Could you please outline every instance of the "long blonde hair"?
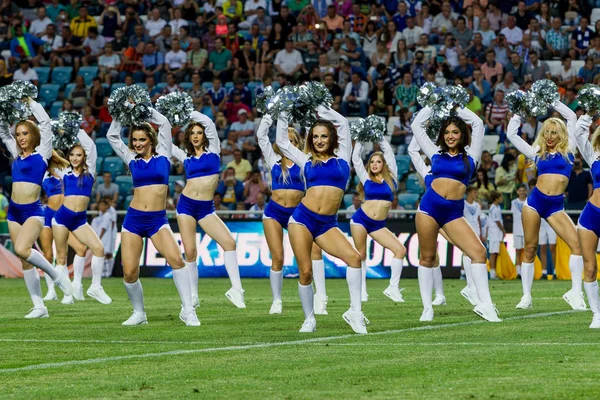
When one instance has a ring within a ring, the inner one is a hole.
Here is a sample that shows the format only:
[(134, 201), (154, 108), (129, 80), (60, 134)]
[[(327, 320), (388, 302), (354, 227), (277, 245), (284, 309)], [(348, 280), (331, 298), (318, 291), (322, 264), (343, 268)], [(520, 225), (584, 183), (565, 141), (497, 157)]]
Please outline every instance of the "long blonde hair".
[(542, 159), (546, 158), (549, 152), (546, 143), (546, 135), (549, 130), (553, 128), (557, 130), (560, 138), (554, 149), (558, 153), (559, 153), (566, 159), (568, 159), (568, 153), (572, 151), (569, 147), (569, 142), (567, 126), (564, 121), (555, 117), (545, 120), (541, 129), (534, 143), (534, 147), (539, 145), (538, 155), (540, 155)]
[[(31, 141), (33, 149), (40, 145), (41, 140), (41, 136), (39, 128), (35, 123), (29, 120), (22, 120), (15, 125), (15, 130), (20, 126), (26, 126), (28, 132), (31, 137)], [(48, 163), (49, 169), (63, 169), (67, 168), (70, 164), (67, 160), (62, 157), (54, 150), (52, 150), (52, 155)], [(20, 154), (23, 154), (23, 149), (17, 146)]]
[[(377, 151), (372, 154), (369, 158), (367, 164), (367, 169), (370, 180), (374, 180), (375, 176), (371, 171), (370, 165), (372, 158), (378, 156), (382, 160), (383, 166), (381, 173), (385, 181), (389, 186), (394, 194), (396, 190), (395, 183), (388, 165), (385, 161), (384, 155), (382, 151)], [(364, 187), (361, 181), (357, 186), (357, 192), (362, 202), (365, 198)]]
[[(286, 184), (288, 183), (289, 175), (289, 169), (286, 162), (285, 163), (286, 158), (281, 151), (277, 144), (273, 143), (272, 147), (274, 152), (280, 156), (281, 158), (280, 164), (282, 172), (283, 183)], [(288, 127), (288, 135), (292, 134), (298, 144), (297, 148), (303, 148), (304, 146), (303, 140), (301, 136), (297, 130), (292, 127)]]

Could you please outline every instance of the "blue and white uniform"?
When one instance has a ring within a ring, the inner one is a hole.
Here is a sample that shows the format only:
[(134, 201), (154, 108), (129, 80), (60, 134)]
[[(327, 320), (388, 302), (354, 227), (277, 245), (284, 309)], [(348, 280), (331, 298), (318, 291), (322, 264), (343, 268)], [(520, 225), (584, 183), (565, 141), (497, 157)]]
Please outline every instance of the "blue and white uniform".
[[(48, 162), (52, 155), (52, 131), (49, 117), (42, 105), (32, 100), (30, 106), (33, 115), (38, 122), (38, 126), (40, 131), (40, 143), (29, 156), (23, 157), (20, 153), (15, 138), (11, 132), (10, 127), (4, 123), (0, 125), (0, 137), (13, 158), (12, 169), (12, 175), (13, 183), (24, 182), (32, 183), (41, 187), (48, 167)], [(45, 216), (44, 209), (39, 199), (34, 202), (27, 204), (20, 204), (14, 203), (11, 198), (7, 215), (7, 220), (11, 222), (15, 222), (22, 226), (28, 218), (35, 218), (44, 224)]]
[[(133, 189), (153, 185), (161, 185), (168, 186), (168, 182), (171, 164), (172, 146), (171, 125), (166, 118), (152, 108), (152, 116), (151, 121), (159, 126), (158, 133), (158, 143), (154, 155), (147, 160), (140, 157), (123, 142), (120, 134), (122, 125), (114, 119), (107, 134), (107, 138), (114, 151), (128, 166), (133, 179)], [(142, 211), (129, 207), (123, 223), (122, 230), (128, 232), (133, 233), (141, 237), (151, 237), (163, 228), (170, 229), (166, 214), (166, 209), (155, 211)]]
[[(600, 152), (595, 151), (588, 138), (589, 134), (589, 128), (593, 121), (591, 117), (587, 115), (583, 115), (578, 120), (575, 133), (577, 146), (583, 158), (590, 167), (592, 175), (594, 191), (600, 187)], [(578, 222), (578, 228), (588, 230), (593, 232), (600, 238), (600, 207), (588, 202), (580, 216)]]
[[(431, 173), (433, 177), (432, 182), (438, 178), (449, 178), (460, 182), (467, 186), (481, 156), (484, 133), (484, 125), (480, 118), (470, 110), (463, 108), (458, 108), (458, 116), (472, 127), (471, 145), (466, 148), (467, 156), (467, 166), (464, 162), (462, 154), (453, 155), (441, 152), (441, 148), (434, 144), (421, 125), (431, 116), (432, 109), (425, 107), (419, 113), (412, 124), (414, 136), (424, 153), (431, 161)], [(464, 207), (464, 199), (454, 200), (445, 199), (436, 192), (433, 188), (429, 186), (421, 200), (418, 211), (427, 214), (436, 220), (437, 224), (441, 227), (452, 221), (463, 217)]]
[[(336, 187), (344, 192), (350, 173), (349, 164), (352, 150), (349, 126), (347, 119), (332, 109), (322, 106), (318, 106), (317, 111), (321, 118), (331, 121), (337, 127), (338, 141), (338, 148), (335, 152), (335, 156), (321, 162), (313, 162), (310, 155), (303, 152), (292, 145), (288, 137), (288, 117), (283, 112), (279, 118), (277, 126), (277, 134), (276, 143), (285, 156), (303, 170), (307, 189), (318, 186), (325, 186)], [(296, 208), (290, 218), (289, 222), (304, 225), (315, 239), (333, 228), (337, 227), (337, 213), (332, 215), (320, 215), (308, 208), (301, 202)]]
[[(540, 156), (538, 146), (532, 146), (525, 142), (518, 134), (518, 130), (521, 124), (521, 117), (516, 115), (512, 117), (508, 125), (507, 132), (507, 137), (516, 148), (528, 158), (535, 162), (538, 173), (538, 177), (547, 174), (557, 174), (565, 176), (568, 180), (572, 169), (574, 158), (573, 152), (576, 145), (574, 134), (576, 129), (577, 119), (576, 114), (564, 104), (558, 101), (552, 107), (566, 119), (567, 129), (569, 133), (569, 152), (566, 157), (558, 153), (547, 153)], [(526, 206), (536, 211), (542, 219), (546, 219), (558, 212), (564, 210), (564, 194), (550, 196), (543, 193), (536, 187), (531, 190), (526, 202)]]
[[(183, 150), (172, 144), (172, 155), (184, 164), (186, 180), (207, 176), (218, 175), (221, 167), (220, 156), (221, 148), (216, 127), (212, 120), (206, 116), (196, 111), (191, 113), (191, 120), (197, 122), (201, 123), (204, 128), (204, 134), (208, 141), (208, 148), (199, 156), (193, 155), (189, 155)], [(199, 221), (207, 216), (215, 213), (215, 209), (213, 200), (194, 200), (181, 193), (177, 206), (177, 215), (188, 215)]]
[[(297, 164), (287, 167), (287, 174), (284, 173), (281, 164), (281, 157), (275, 153), (269, 140), (268, 133), (269, 129), (272, 124), (272, 119), (269, 115), (265, 115), (262, 119), (257, 133), (258, 141), (260, 147), (266, 164), (269, 169), (271, 177), (271, 188), (272, 192), (279, 190), (296, 190), (301, 192), (305, 192), (305, 184), (301, 169)], [(296, 207), (285, 207), (277, 203), (271, 199), (266, 206), (263, 215), (263, 219), (275, 219), (283, 228), (287, 228), (289, 220)]]
[[(95, 143), (84, 130), (80, 129), (78, 135), (79, 142), (86, 154), (86, 159), (87, 173), (78, 176), (71, 168), (61, 171), (57, 171), (62, 179), (65, 197), (72, 196), (81, 196), (91, 198), (95, 178), (97, 154)], [(52, 222), (53, 225), (65, 226), (71, 233), (87, 223), (87, 211), (76, 212), (69, 209), (63, 204), (56, 212)]]
[[(363, 185), (364, 191), (365, 201), (374, 200), (382, 200), (392, 202), (397, 188), (397, 166), (393, 150), (387, 140), (383, 139), (379, 144), (383, 152), (385, 161), (390, 171), (394, 186), (393, 188), (384, 180), (380, 182), (375, 181), (371, 179), (364, 165), (361, 155), (363, 148), (362, 143), (356, 141), (352, 157), (353, 165), (357, 175)], [(386, 220), (374, 220), (365, 214), (366, 213), (360, 207), (352, 217), (350, 223), (357, 225), (362, 225), (367, 231), (367, 233), (378, 231), (386, 226)]]
[[(63, 195), (63, 184), (61, 179), (57, 177), (46, 172), (45, 178), (42, 183), (42, 189), (48, 199), (56, 195)], [(45, 218), (44, 227), (51, 228), (52, 226), (52, 220), (57, 211), (47, 206), (44, 208)]]

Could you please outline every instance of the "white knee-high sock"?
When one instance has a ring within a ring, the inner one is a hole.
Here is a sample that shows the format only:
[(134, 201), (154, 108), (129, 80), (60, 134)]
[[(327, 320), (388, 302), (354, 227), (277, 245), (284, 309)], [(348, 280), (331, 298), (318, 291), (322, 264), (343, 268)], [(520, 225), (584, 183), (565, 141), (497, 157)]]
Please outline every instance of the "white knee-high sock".
[(271, 269), (269, 279), (270, 277), (270, 284), (272, 292), (273, 301), (277, 300), (281, 300), (282, 287), (283, 281), (283, 271), (275, 271)]
[(311, 284), (305, 285), (298, 283), (298, 291), (301, 302), (302, 308), (306, 319), (310, 318), (314, 318), (314, 301), (313, 299), (314, 295), (313, 288)]
[(82, 279), (85, 266), (85, 262), (86, 258), (75, 254), (73, 262), (73, 285), (77, 286), (81, 286), (82, 284)]
[(189, 280), (189, 273), (186, 266), (179, 269), (173, 269), (173, 279), (176, 287), (179, 293), (182, 303), (184, 309), (187, 310), (192, 308), (191, 287)]
[(362, 303), (361, 302), (361, 289), (362, 273), (360, 268), (347, 267), (346, 274), (346, 278), (349, 289), (350, 295), (350, 307), (353, 312), (361, 312)]
[(23, 271), (25, 283), (29, 293), (32, 301), (35, 308), (44, 308), (44, 303), (42, 297), (42, 293), (38, 271), (34, 268)]
[(92, 286), (101, 286), (102, 273), (104, 264), (104, 257), (92, 256), (91, 266), (92, 274)]
[(231, 282), (233, 288), (241, 290), (242, 288), (236, 250), (226, 251), (224, 253), (225, 267)]
[(59, 277), (57, 272), (41, 253), (34, 249), (31, 249), (30, 256), (25, 260), (34, 266), (40, 269), (49, 275), (54, 281)]
[(49, 274), (45, 273), (44, 272), (44, 276), (48, 290), (54, 290), (54, 282), (50, 276)]
[(593, 282), (584, 282), (584, 286), (589, 305), (594, 315), (600, 314), (600, 304), (598, 284), (597, 280)]
[(483, 263), (472, 263), (471, 268), (471, 272), (475, 287), (476, 287), (478, 296), (482, 303), (492, 303), (492, 301), (489, 289), (487, 265)]
[(530, 263), (522, 262), (521, 267), (521, 276), (523, 292), (524, 295), (531, 295), (533, 281), (534, 279), (534, 263)]
[(398, 288), (400, 283), (401, 275), (403, 267), (403, 259), (396, 258), (392, 258), (391, 265), (391, 274), (389, 286), (391, 287)]
[(432, 308), (433, 279), (433, 268), (429, 268), (420, 266), (418, 268), (418, 280), (419, 284), (420, 292), (422, 299), (423, 308), (426, 309)]
[(124, 281), (124, 283), (128, 296), (135, 312), (144, 312), (144, 305), (143, 290), (142, 285), (139, 279), (133, 283), (128, 283)]
[(442, 275), (441, 269), (439, 266), (433, 268), (433, 284), (436, 297), (437, 296), (444, 296), (443, 280)]
[(185, 261), (185, 262), (189, 276), (190, 283), (190, 287), (192, 299), (198, 298), (198, 284), (199, 286), (198, 277), (198, 268), (197, 261)]
[(469, 289), (475, 289), (475, 286), (472, 274), (472, 270), (471, 267), (472, 261), (468, 256), (464, 255), (463, 256), (463, 266), (467, 283), (467, 285)]
[(321, 258), (321, 260), (312, 260), (313, 281), (315, 288), (315, 293), (326, 297), (327, 295), (326, 289), (325, 278), (324, 262)]
[(362, 261), (361, 264), (361, 290), (364, 292), (366, 292), (366, 280), (367, 270), (366, 261)]
[(571, 274), (572, 285), (572, 289), (575, 293), (579, 294), (583, 293), (582, 292), (583, 277), (582, 277), (584, 265), (583, 264), (583, 257), (580, 255), (571, 255), (569, 259), (569, 266)]

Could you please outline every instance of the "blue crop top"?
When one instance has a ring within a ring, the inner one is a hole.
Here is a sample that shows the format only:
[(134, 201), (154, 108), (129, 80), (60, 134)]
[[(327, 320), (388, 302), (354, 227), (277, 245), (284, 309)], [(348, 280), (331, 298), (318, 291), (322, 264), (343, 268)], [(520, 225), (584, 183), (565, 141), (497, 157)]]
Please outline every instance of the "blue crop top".
[(82, 176), (75, 175), (72, 171), (63, 176), (64, 188), (64, 196), (80, 196), (91, 197), (94, 183), (95, 179), (92, 175), (88, 173)]
[(590, 170), (592, 175), (593, 183), (593, 189), (597, 189), (600, 188), (600, 161), (596, 161), (592, 163)]
[(198, 157), (195, 156), (187, 157), (183, 162), (185, 170), (186, 179), (196, 178), (206, 176), (216, 175), (220, 173), (221, 165), (219, 155), (214, 153), (204, 153)]
[(45, 178), (42, 183), (42, 188), (47, 197), (49, 198), (53, 196), (63, 194), (63, 187), (61, 179), (51, 175)]
[(432, 181), (437, 178), (447, 178), (459, 181), (465, 185), (468, 185), (470, 179), (475, 170), (475, 163), (472, 157), (468, 155), (469, 168), (466, 172), (462, 154), (452, 156), (447, 153), (439, 153), (434, 155), (431, 160), (431, 173), (433, 177)]
[(272, 187), (272, 191), (285, 189), (292, 190), (305, 191), (305, 183), (299, 166), (295, 164), (288, 168), (288, 173), (287, 182), (284, 182), (284, 178), (282, 170), (280, 163), (276, 163), (271, 170)]
[(538, 177), (545, 174), (559, 174), (569, 178), (570, 176), (574, 160), (574, 155), (571, 153), (568, 154), (568, 162), (562, 154), (558, 153), (552, 154), (548, 153), (546, 158), (538, 157), (536, 159), (536, 164), (538, 171)]
[(171, 166), (170, 161), (167, 157), (160, 155), (155, 155), (147, 161), (141, 158), (134, 158), (129, 164), (129, 168), (132, 176), (134, 189), (135, 188), (152, 185), (168, 185), (169, 175)]
[(341, 158), (333, 157), (326, 161), (314, 164), (309, 160), (304, 167), (304, 173), (306, 181), (306, 189), (317, 186), (331, 186), (336, 187), (342, 190), (345, 190), (348, 180), (350, 172), (350, 168), (346, 160)]
[(424, 176), (424, 182), (426, 189), (429, 189), (431, 186), (432, 181), (434, 180), (434, 176), (430, 173)]
[(47, 162), (41, 154), (37, 153), (33, 153), (25, 158), (19, 156), (15, 158), (12, 164), (12, 173), (13, 183), (20, 182), (24, 182), (33, 183), (41, 186), (48, 167)]
[(376, 182), (369, 179), (364, 183), (364, 187), (365, 201), (370, 200), (381, 200), (388, 201), (392, 202), (394, 198), (394, 193), (386, 181), (380, 182)]

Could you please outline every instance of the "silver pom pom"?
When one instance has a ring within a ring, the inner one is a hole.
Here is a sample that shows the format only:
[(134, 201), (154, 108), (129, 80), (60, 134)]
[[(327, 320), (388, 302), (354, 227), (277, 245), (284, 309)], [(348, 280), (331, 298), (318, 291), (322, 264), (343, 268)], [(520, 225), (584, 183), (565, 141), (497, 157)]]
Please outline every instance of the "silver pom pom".
[(176, 91), (160, 97), (156, 103), (156, 109), (169, 120), (172, 126), (183, 126), (189, 122), (191, 113), (194, 109), (192, 98), (187, 93)]
[(371, 115), (366, 118), (366, 128), (371, 138), (371, 142), (380, 142), (383, 138), (387, 130), (385, 118), (375, 115)]
[(600, 111), (600, 89), (597, 85), (591, 84), (585, 84), (580, 90), (578, 94), (577, 99), (580, 105), (585, 112), (588, 113), (592, 111), (596, 112)]
[(441, 126), (443, 121), (456, 114), (456, 106), (463, 107), (469, 102), (469, 96), (465, 89), (461, 86), (448, 86), (441, 88), (430, 82), (426, 82), (419, 90), (417, 96), (417, 100), (422, 107), (429, 106), (432, 111), (431, 117), (423, 123), (423, 127), (431, 138), (437, 138)]
[(443, 88), (445, 94), (451, 101), (455, 105), (457, 105), (463, 108), (469, 103), (469, 96), (465, 88), (461, 86), (457, 85), (453, 85), (451, 86), (447, 86)]
[(557, 86), (553, 81), (547, 79), (544, 79), (534, 82), (530, 91), (545, 101), (545, 103), (549, 106), (553, 104), (560, 99)]
[(509, 108), (512, 113), (520, 116), (523, 118), (528, 118), (531, 116), (529, 106), (531, 94), (520, 90), (518, 90), (507, 94), (506, 98)]
[(330, 108), (334, 101), (332, 96), (330, 92), (325, 85), (319, 82), (315, 81), (311, 81), (300, 87), (302, 88), (300, 101), (306, 105), (309, 108), (313, 110), (322, 105), (323, 106)]
[(149, 121), (151, 114), (151, 101), (148, 92), (140, 86), (136, 85), (132, 85), (119, 88), (112, 92), (108, 101), (108, 109), (111, 116), (123, 125), (129, 126)]
[(37, 99), (38, 95), (38, 88), (29, 81), (17, 80), (11, 84), (13, 90), (16, 98), (19, 99), (28, 98)]
[(61, 150), (66, 151), (79, 141), (77, 137), (83, 120), (82, 116), (76, 112), (64, 111), (59, 114), (58, 120), (52, 120), (53, 142), (53, 147)]
[(365, 140), (364, 136), (366, 125), (365, 119), (361, 118), (357, 118), (349, 122), (349, 128), (352, 140), (362, 141)]
[(438, 102), (441, 95), (441, 91), (433, 82), (427, 82), (421, 86), (417, 94), (417, 100), (419, 104), (423, 107), (430, 106), (430, 107), (434, 106)]
[(272, 105), (271, 101), (274, 97), (276, 93), (272, 86), (267, 86), (256, 98), (256, 105), (258, 112), (264, 115), (269, 113), (269, 104)]
[(23, 102), (21, 98), (17, 97), (17, 93), (12, 85), (7, 85), (9, 86), (0, 87), (0, 121), (12, 124), (19, 121), (28, 119), (32, 114), (28, 105)]

